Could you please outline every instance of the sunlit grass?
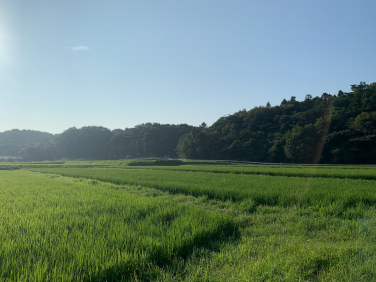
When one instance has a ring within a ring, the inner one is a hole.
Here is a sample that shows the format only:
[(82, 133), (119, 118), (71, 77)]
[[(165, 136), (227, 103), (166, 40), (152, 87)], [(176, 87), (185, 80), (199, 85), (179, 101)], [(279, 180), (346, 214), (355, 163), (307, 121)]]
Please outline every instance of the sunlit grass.
[(196, 196), (204, 196), (210, 199), (215, 199), (224, 201), (228, 200), (238, 202), (248, 199), (253, 201), (254, 205), (286, 206), (297, 206), (301, 207), (310, 206), (326, 213), (351, 217), (354, 209), (364, 210), (364, 206), (374, 205), (376, 201), (376, 182), (367, 180), (332, 179), (322, 178), (308, 178), (255, 175), (246, 175), (191, 172), (183, 172), (163, 170), (135, 170), (113, 169), (101, 169), (97, 168), (91, 169), (82, 168), (78, 169), (68, 168), (47, 168), (45, 169), (31, 169), (34, 171), (60, 174), (66, 176), (88, 178), (117, 184), (140, 185), (158, 189), (172, 193)]
[(161, 199), (131, 195), (120, 190), (106, 189), (92, 185), (62, 181), (29, 175), (9, 172), (0, 172), (0, 213), (1, 217), (0, 228), (0, 281), (112, 281), (145, 271), (150, 265), (164, 266), (177, 258), (187, 257), (195, 247), (203, 246), (212, 240), (234, 232), (234, 227), (230, 216), (222, 213), (209, 213), (197, 207), (195, 208)]
[[(90, 164), (102, 168), (82, 168), (82, 163), (63, 167), (32, 169), (23, 173), (0, 171), (0, 201), (7, 203), (0, 211), (3, 220), (0, 226), (0, 240), (6, 242), (1, 246), (0, 263), (4, 274), (0, 278), (5, 281), (118, 281), (376, 281), (376, 181), (361, 179), (366, 175), (372, 175), (373, 168), (320, 168), (325, 177), (309, 176), (316, 168), (284, 167), (278, 172), (289, 171), (287, 176), (271, 175), (279, 167), (265, 167), (214, 165), (185, 165), (173, 167), (130, 167), (125, 163), (116, 167), (112, 161), (104, 163), (94, 162)], [(341, 172), (356, 172), (354, 179), (342, 179)], [(258, 169), (264, 170), (261, 174), (253, 173)]]
[[(0, 169), (47, 168), (113, 168), (132, 169), (184, 171), (201, 172), (218, 173), (241, 174), (281, 176), (315, 178), (332, 178), (353, 179), (376, 180), (376, 167), (372, 166), (305, 166), (273, 165), (253, 165), (235, 164), (229, 165), (219, 162), (201, 162), (194, 164), (196, 162), (179, 162), (183, 165), (174, 165), (174, 161), (163, 160), (157, 161), (149, 161), (141, 166), (134, 166), (134, 164), (143, 163), (142, 161), (137, 162), (124, 160), (125, 161), (79, 161), (35, 163), (0, 163)], [(145, 166), (149, 162), (159, 162), (160, 164), (156, 166)], [(171, 164), (164, 166), (159, 166), (165, 162)]]

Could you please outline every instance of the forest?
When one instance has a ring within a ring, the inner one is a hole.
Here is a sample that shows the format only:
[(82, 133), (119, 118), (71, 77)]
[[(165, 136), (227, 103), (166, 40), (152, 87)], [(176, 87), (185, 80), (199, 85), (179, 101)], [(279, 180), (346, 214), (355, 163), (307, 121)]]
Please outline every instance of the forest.
[[(42, 132), (34, 131), (34, 135), (40, 137), (35, 139), (23, 137), (18, 139), (18, 144), (8, 136), (13, 136), (14, 132), (18, 132), (22, 137), (27, 131), (12, 130), (0, 133), (1, 143), (0, 155), (20, 157), (25, 161), (38, 161), (67, 159), (72, 160), (76, 159), (87, 160), (99, 160), (150, 157), (163, 157), (167, 155), (171, 157), (177, 157), (175, 149), (181, 137), (191, 131), (193, 127), (185, 124), (178, 125), (174, 125), (154, 123), (146, 123), (130, 128), (111, 130), (107, 128), (99, 126), (87, 126), (80, 128), (73, 127), (66, 130), (62, 134), (57, 134), (48, 140), (44, 137), (46, 133)], [(16, 150), (12, 147), (16, 146)]]
[(181, 158), (194, 159), (217, 159), (244, 160), (258, 162), (291, 163), (320, 163), (345, 164), (374, 163), (376, 155), (376, 83), (367, 84), (361, 81), (359, 85), (351, 85), (351, 92), (346, 93), (340, 90), (337, 95), (324, 93), (319, 97), (312, 97), (312, 95), (306, 95), (305, 100), (300, 102), (293, 96), (288, 100), (284, 99), (279, 106), (271, 107), (269, 102), (264, 106), (256, 107), (248, 111), (244, 110), (219, 118), (211, 127), (194, 127), (191, 132), (182, 137), (177, 146), (177, 153)]
[(320, 96), (306, 95), (304, 101), (297, 101), (293, 95), (289, 100), (283, 99), (280, 105), (272, 107), (269, 102), (264, 106), (256, 107), (250, 110), (241, 110), (231, 115), (223, 116), (210, 126), (204, 122), (199, 126), (147, 123), (130, 128), (112, 130), (100, 126), (72, 127), (59, 134), (54, 135), (44, 132), (16, 129), (0, 133), (0, 156), (19, 156), (25, 161), (35, 161), (71, 159), (96, 160), (171, 156), (185, 159), (236, 160), (258, 162), (289, 163), (372, 164), (376, 156), (376, 83), (361, 82), (351, 86), (351, 92), (338, 91), (336, 95), (325, 93)]

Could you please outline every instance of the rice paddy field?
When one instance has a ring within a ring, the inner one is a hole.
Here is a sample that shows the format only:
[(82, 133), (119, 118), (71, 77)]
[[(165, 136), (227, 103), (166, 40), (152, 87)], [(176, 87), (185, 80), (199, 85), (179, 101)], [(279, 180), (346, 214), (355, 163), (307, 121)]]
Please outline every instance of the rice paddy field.
[(376, 281), (376, 167), (294, 166), (233, 165), (211, 162), (152, 162), (138, 163), (126, 161), (78, 162), (0, 164), (0, 281)]

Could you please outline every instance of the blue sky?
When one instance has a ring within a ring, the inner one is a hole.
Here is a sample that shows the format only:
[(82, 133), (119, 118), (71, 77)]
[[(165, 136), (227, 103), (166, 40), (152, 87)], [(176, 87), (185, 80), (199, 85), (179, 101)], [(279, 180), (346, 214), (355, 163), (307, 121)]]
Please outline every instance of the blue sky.
[(109, 1), (77, 0), (54, 1), (44, 0), (0, 0), (0, 131), (18, 128), (60, 133), (72, 126), (104, 126), (110, 129), (130, 127), (147, 122), (199, 125), (203, 120), (210, 125), (222, 116), (270, 102), (272, 106), (279, 105), (283, 98), (294, 96), (300, 101), (308, 94), (319, 96), (324, 92), (335, 94), (340, 90), (350, 91), (350, 85), (363, 81), (370, 83), (376, 81), (376, 16), (376, 0), (345, 1), (323, 0), (276, 1), (166, 0)]

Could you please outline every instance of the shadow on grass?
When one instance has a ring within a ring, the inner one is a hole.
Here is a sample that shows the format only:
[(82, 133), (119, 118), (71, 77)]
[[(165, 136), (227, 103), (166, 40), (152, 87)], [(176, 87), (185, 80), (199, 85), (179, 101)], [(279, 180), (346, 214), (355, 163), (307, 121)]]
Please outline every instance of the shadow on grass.
[(204, 249), (210, 252), (220, 252), (222, 244), (233, 244), (240, 241), (240, 232), (234, 221), (214, 230), (199, 233), (185, 241), (183, 244), (170, 246), (163, 245), (149, 250), (140, 250), (133, 258), (131, 254), (130, 259), (119, 264), (109, 267), (98, 274), (87, 278), (85, 281), (133, 281), (133, 277), (137, 277), (139, 281), (150, 281), (150, 273), (146, 274), (151, 267), (155, 266), (161, 268), (169, 268), (173, 272), (179, 272), (184, 271), (185, 264), (173, 263), (178, 260), (186, 260), (196, 249)]

